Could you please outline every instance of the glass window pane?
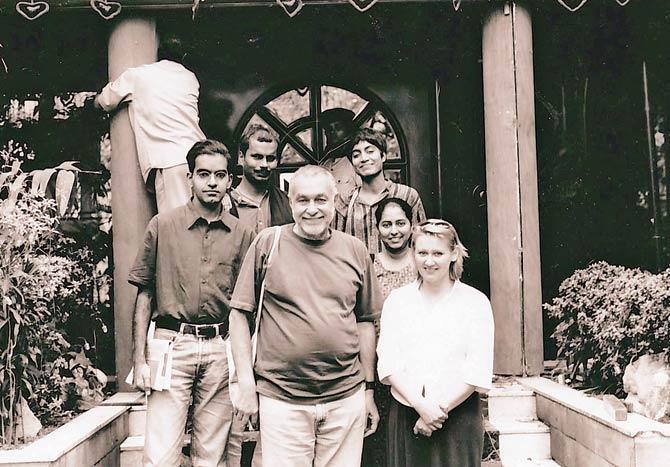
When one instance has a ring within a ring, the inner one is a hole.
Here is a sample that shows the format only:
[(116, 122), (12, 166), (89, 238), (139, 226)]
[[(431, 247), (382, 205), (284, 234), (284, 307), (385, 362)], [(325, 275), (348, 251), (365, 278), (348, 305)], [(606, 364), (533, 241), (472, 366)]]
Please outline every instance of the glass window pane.
[(302, 141), (309, 149), (312, 149), (312, 131), (314, 131), (310, 128), (305, 130), (298, 133), (297, 135)]
[(295, 149), (292, 145), (288, 144), (284, 147), (282, 152), (281, 159), (281, 166), (290, 165), (295, 165), (306, 164), (307, 162)]
[(321, 86), (321, 109), (324, 111), (335, 108), (343, 108), (351, 110), (356, 115), (365, 107), (368, 101), (350, 91), (341, 88), (330, 86)]
[(265, 106), (287, 125), (300, 118), (309, 116), (310, 110), (310, 93), (302, 88), (298, 90), (291, 90), (274, 99)]

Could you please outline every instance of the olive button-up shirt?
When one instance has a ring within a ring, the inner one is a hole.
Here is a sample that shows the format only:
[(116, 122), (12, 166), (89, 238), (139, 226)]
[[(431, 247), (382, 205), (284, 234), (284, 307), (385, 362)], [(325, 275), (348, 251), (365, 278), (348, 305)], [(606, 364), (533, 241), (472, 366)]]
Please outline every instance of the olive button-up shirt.
[(169, 316), (184, 322), (202, 324), (227, 322), (229, 313), (229, 303), (241, 263), (254, 236), (252, 230), (230, 214), (222, 211), (217, 218), (210, 222), (200, 216), (192, 201), (187, 204), (154, 217), (147, 226), (143, 243), (140, 247), (134, 264), (129, 273), (129, 282), (141, 288), (154, 288), (156, 307), (153, 313), (153, 319), (159, 316)]

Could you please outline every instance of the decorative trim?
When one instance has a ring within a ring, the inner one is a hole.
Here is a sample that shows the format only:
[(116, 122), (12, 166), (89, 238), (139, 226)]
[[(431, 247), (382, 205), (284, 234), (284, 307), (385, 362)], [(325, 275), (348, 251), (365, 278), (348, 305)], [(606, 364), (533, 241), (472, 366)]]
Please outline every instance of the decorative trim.
[(581, 8), (585, 4), (587, 0), (580, 0), (579, 4), (575, 6), (571, 6), (566, 3), (565, 4), (565, 0), (557, 0), (561, 5), (567, 9), (572, 12), (575, 12)]
[(49, 4), (45, 1), (41, 0), (30, 0), (26, 1), (18, 1), (15, 7), (17, 12), (25, 18), (31, 21), (35, 20), (48, 12), (50, 8)]
[(276, 0), (277, 2), (282, 8), (288, 16), (292, 18), (299, 13), (303, 6), (302, 0)]
[(349, 3), (353, 5), (359, 12), (364, 12), (371, 8), (376, 2), (377, 4), (377, 0), (349, 0)]
[(104, 0), (90, 0), (90, 4), (91, 8), (97, 12), (103, 19), (108, 20), (112, 19), (120, 13), (122, 8), (120, 2)]
[[(587, 0), (579, 0), (578, 4), (575, 2), (578, 0), (573, 0), (574, 5), (567, 3), (571, 0), (558, 0), (556, 1), (571, 12), (575, 12), (580, 9), (586, 4)], [(619, 5), (623, 7), (627, 5), (631, 0), (615, 0)]]

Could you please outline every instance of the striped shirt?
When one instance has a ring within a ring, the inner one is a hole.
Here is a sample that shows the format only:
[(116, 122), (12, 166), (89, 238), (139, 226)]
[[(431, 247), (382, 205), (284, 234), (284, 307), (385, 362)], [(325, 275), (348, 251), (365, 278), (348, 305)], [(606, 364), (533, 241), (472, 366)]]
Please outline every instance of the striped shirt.
[(345, 198), (338, 196), (336, 200), (336, 213), (334, 221), (334, 228), (360, 239), (367, 246), (369, 253), (376, 254), (382, 250), (382, 244), (378, 234), (376, 223), (375, 214), (379, 202), (388, 197), (400, 198), (407, 202), (412, 208), (412, 224), (414, 225), (426, 219), (424, 208), (418, 193), (414, 188), (387, 180), (385, 188), (375, 202), (368, 204), (359, 199), (360, 186)]

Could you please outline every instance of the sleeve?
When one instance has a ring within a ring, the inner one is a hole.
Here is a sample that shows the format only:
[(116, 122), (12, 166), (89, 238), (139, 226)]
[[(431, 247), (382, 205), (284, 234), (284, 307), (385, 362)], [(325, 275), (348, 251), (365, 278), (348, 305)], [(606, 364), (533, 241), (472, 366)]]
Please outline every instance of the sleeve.
[(357, 322), (374, 322), (379, 316), (382, 305), (382, 296), (379, 285), (370, 256), (364, 246), (361, 244), (363, 248), (363, 271), (362, 282), (357, 294), (356, 303), (354, 310)]
[(426, 220), (426, 216), (423, 204), (419, 195), (414, 189), (413, 191), (413, 199), (411, 203), (412, 208), (413, 220), (412, 218), (413, 225), (417, 225), (425, 220)]
[(233, 271), (233, 280), (236, 284), (237, 279), (239, 276), (242, 265), (245, 259), (250, 247), (253, 242), (255, 234), (250, 228), (243, 224), (238, 223), (237, 228), (242, 229), (242, 233), (239, 242), (238, 252), (236, 258), (234, 262), (235, 266), (236, 266)]
[[(236, 281), (230, 304), (230, 307), (244, 312), (253, 313), (256, 311), (257, 303), (257, 293), (260, 286), (260, 266), (263, 264), (264, 252), (269, 250), (268, 239), (268, 230), (271, 234), (274, 229), (268, 228), (263, 231), (249, 244)], [(270, 242), (272, 241), (272, 237), (270, 237)]]
[(132, 102), (135, 82), (134, 73), (134, 69), (130, 68), (122, 73), (117, 79), (107, 84), (103, 89), (97, 98), (100, 105), (105, 111), (109, 112), (117, 108), (122, 102)]
[(138, 287), (146, 287), (155, 284), (157, 246), (158, 234), (158, 216), (154, 216), (149, 223), (145, 231), (143, 242), (138, 250), (136, 258), (133, 265), (130, 270), (128, 278), (128, 282)]
[(464, 377), (465, 382), (475, 387), (478, 392), (482, 393), (486, 393), (492, 388), (494, 337), (494, 321), (491, 306), (489, 301), (486, 297), (482, 297), (482, 301), (473, 312), (470, 324), (468, 344), (466, 355)]
[(380, 324), (380, 333), (377, 346), (377, 370), (379, 379), (382, 383), (387, 384), (384, 380), (393, 374), (399, 373), (402, 368), (402, 351), (403, 347), (402, 336), (402, 326), (400, 322), (400, 316), (399, 312), (402, 308), (397, 299), (397, 295), (392, 291), (384, 303)]

